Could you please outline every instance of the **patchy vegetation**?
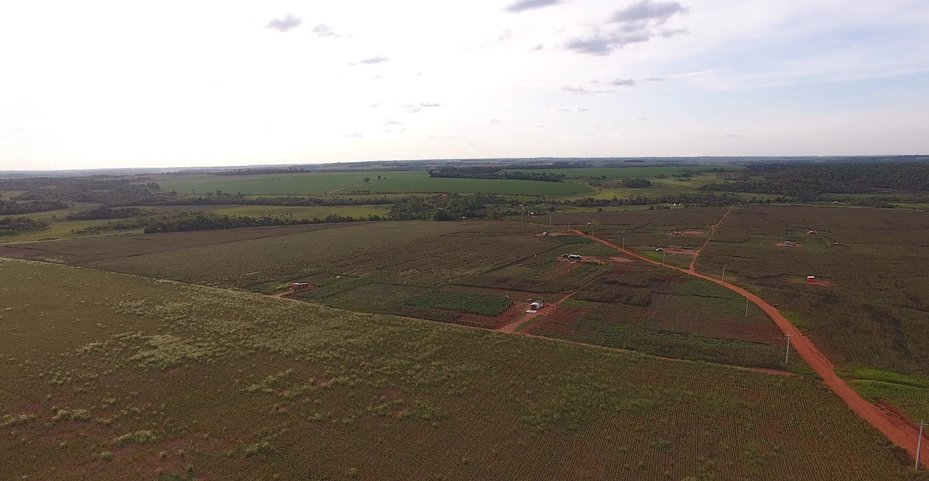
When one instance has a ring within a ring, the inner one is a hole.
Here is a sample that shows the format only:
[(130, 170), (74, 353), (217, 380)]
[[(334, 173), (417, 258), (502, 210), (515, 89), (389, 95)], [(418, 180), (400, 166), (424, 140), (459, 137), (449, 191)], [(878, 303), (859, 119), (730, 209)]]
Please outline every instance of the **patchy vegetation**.
[[(911, 463), (899, 461), (875, 431), (858, 419), (827, 390), (809, 378), (772, 376), (708, 365), (660, 360), (629, 353), (600, 351), (567, 344), (387, 316), (360, 314), (244, 293), (52, 265), (3, 260), (0, 277), (9, 308), (0, 324), (1, 376), (18, 386), (15, 398), (0, 392), (0, 424), (0, 472), (33, 479), (155, 479), (168, 473), (181, 480), (199, 477), (303, 479), (309, 471), (321, 479), (427, 479), (441, 472), (444, 479), (575, 479), (578, 466), (597, 466), (602, 479), (765, 479), (804, 478), (812, 471), (822, 480), (905, 479)], [(178, 345), (195, 346), (200, 342), (214, 343), (210, 356), (169, 355), (178, 362), (147, 364), (133, 358), (141, 351)], [(423, 458), (423, 443), (442, 448)], [(40, 287), (57, 282), (54, 297)]]

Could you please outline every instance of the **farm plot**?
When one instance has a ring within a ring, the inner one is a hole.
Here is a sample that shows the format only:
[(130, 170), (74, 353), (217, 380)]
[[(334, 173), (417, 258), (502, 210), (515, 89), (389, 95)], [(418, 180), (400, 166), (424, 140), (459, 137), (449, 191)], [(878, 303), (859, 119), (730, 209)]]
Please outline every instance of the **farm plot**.
[(556, 214), (552, 216), (552, 224), (578, 229), (588, 233), (592, 232), (615, 243), (654, 257), (656, 247), (679, 249), (681, 253), (668, 252), (668, 259), (675, 259), (675, 263), (685, 264), (690, 262), (685, 257), (686, 250), (698, 248), (705, 242), (711, 226), (720, 220), (727, 208), (684, 208), (647, 210), (633, 209), (591, 213), (574, 213)]
[[(224, 233), (194, 232), (110, 239), (103, 245), (96, 239), (79, 240), (53, 246), (38, 244), (2, 251), (7, 255), (53, 258), (66, 262), (101, 269), (197, 283), (245, 288), (251, 286), (264, 290), (268, 286), (322, 271), (357, 277), (369, 277), (378, 281), (408, 285), (433, 286), (447, 282), (455, 277), (479, 273), (555, 247), (561, 241), (528, 235), (532, 227), (515, 223), (486, 223), (387, 222), (359, 224), (343, 224), (339, 227), (295, 230), (271, 228), (255, 232), (256, 237), (236, 241), (223, 238)], [(233, 239), (245, 228), (229, 231)]]
[(703, 360), (756, 367), (783, 368), (782, 350), (783, 340), (778, 329), (762, 312), (753, 306), (746, 309), (744, 301), (727, 290), (709, 282), (668, 273), (638, 262), (625, 265), (600, 276), (576, 293), (575, 300), (567, 302), (553, 314), (526, 327), (527, 333), (610, 347), (616, 347), (676, 358)]
[(235, 176), (215, 175), (184, 175), (156, 180), (163, 191), (176, 191), (182, 193), (200, 193), (218, 191), (256, 195), (368, 194), (429, 193), (478, 193), (533, 196), (540, 195), (566, 195), (593, 192), (589, 187), (577, 183), (498, 179), (432, 178), (425, 171), (370, 171), (366, 172), (330, 172), (279, 174), (266, 174)]
[[(558, 246), (554, 249), (538, 254), (514, 264), (508, 265), (498, 269), (475, 275), (457, 278), (453, 282), (459, 285), (538, 293), (558, 293), (574, 290), (579, 288), (607, 269), (604, 265), (594, 262), (568, 262), (563, 260), (562, 256), (573, 251), (577, 245), (572, 243)], [(565, 239), (560, 236), (551, 239)]]
[[(724, 265), (727, 277), (757, 292), (786, 312), (839, 366), (850, 369), (873, 368), (925, 378), (929, 377), (929, 277), (924, 266), (929, 266), (929, 215), (923, 212), (857, 208), (780, 206), (776, 207), (747, 207), (734, 210), (699, 258), (697, 268), (704, 272), (720, 272)], [(804, 247), (789, 248), (776, 245), (786, 240), (798, 242)], [(816, 275), (816, 283), (804, 282), (807, 275)]]
[[(567, 344), (389, 316), (361, 314), (252, 294), (55, 265), (0, 260), (0, 282), (5, 306), (0, 321), (0, 375), (17, 389), (0, 389), (0, 471), (17, 479), (343, 479), (641, 479), (865, 480), (906, 479), (910, 465), (818, 382), (802, 376), (782, 377)], [(50, 296), (44, 287), (54, 284), (57, 292)]]
[(262, 195), (266, 196), (285, 195), (307, 195), (333, 193), (346, 189), (363, 186), (367, 189), (369, 185), (408, 178), (418, 179), (428, 175), (422, 172), (378, 171), (354, 171), (350, 172), (327, 172), (280, 174), (228, 175), (183, 174), (172, 176), (166, 176), (155, 179), (163, 191), (175, 191), (181, 193), (201, 193), (220, 191), (227, 193), (240, 193), (248, 195)]

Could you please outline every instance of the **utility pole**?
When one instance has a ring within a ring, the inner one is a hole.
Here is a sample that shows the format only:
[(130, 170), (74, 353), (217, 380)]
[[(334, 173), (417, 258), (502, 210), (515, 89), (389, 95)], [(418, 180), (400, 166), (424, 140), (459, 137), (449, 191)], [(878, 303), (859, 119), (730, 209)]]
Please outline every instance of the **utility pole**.
[(788, 363), (789, 357), (790, 344), (790, 341), (792, 336), (789, 334), (786, 335), (787, 340), (785, 354), (785, 367)]
[(919, 429), (919, 434), (917, 446), (915, 466), (914, 470), (917, 471), (919, 470), (920, 462), (921, 447), (921, 443), (923, 435), (924, 420), (921, 419)]
[(745, 299), (745, 310), (744, 317), (746, 317), (747, 318), (749, 306), (749, 300), (747, 296)]
[(722, 275), (721, 279), (723, 286), (725, 283), (725, 267), (723, 264), (722, 269)]

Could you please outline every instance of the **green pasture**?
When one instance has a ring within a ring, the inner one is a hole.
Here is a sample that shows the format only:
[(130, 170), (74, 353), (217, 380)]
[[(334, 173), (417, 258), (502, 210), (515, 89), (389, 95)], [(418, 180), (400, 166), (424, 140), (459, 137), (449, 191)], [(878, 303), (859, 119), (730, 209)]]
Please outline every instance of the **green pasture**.
[(424, 171), (365, 171), (361, 172), (327, 172), (284, 174), (264, 174), (235, 176), (213, 175), (181, 175), (156, 179), (162, 190), (188, 194), (221, 191), (227, 193), (239, 193), (251, 195), (282, 196), (287, 195), (355, 194), (456, 193), (489, 193), (509, 195), (568, 195), (592, 192), (589, 187), (574, 183), (547, 182), (499, 179), (432, 178)]

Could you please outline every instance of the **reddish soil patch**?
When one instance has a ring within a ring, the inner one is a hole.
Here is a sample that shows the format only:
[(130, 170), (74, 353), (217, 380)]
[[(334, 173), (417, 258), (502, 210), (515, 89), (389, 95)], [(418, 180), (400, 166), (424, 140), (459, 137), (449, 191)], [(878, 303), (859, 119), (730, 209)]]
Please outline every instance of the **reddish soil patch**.
[[(512, 333), (517, 331), (519, 327), (539, 316), (547, 316), (551, 315), (557, 311), (559, 305), (574, 295), (578, 291), (574, 291), (553, 302), (546, 302), (540, 310), (533, 312), (525, 312), (523, 316), (510, 323), (498, 328), (499, 331)], [(529, 307), (525, 304), (517, 304), (524, 308)]]
[(609, 257), (609, 261), (616, 263), (631, 263), (635, 262), (634, 260), (626, 257), (618, 256)]
[[(560, 262), (572, 264), (579, 263), (579, 262), (592, 263), (600, 265), (604, 265), (605, 261), (598, 257), (594, 256), (581, 256), (581, 260), (577, 261), (572, 261), (564, 257), (559, 257), (558, 260)], [(632, 262), (630, 259), (626, 262)], [(609, 260), (613, 260), (612, 256)], [(623, 261), (617, 261), (620, 262), (625, 262)]]
[(803, 248), (802, 244), (798, 243), (793, 243), (789, 245), (787, 243), (783, 242), (779, 242), (775, 245), (778, 247), (800, 248)]
[(545, 336), (565, 339), (569, 339), (575, 331), (575, 324), (582, 318), (586, 311), (582, 309), (568, 308), (561, 306), (557, 311), (541, 320), (536, 322), (524, 329), (521, 333), (529, 335), (536, 335), (539, 331), (543, 332)]

